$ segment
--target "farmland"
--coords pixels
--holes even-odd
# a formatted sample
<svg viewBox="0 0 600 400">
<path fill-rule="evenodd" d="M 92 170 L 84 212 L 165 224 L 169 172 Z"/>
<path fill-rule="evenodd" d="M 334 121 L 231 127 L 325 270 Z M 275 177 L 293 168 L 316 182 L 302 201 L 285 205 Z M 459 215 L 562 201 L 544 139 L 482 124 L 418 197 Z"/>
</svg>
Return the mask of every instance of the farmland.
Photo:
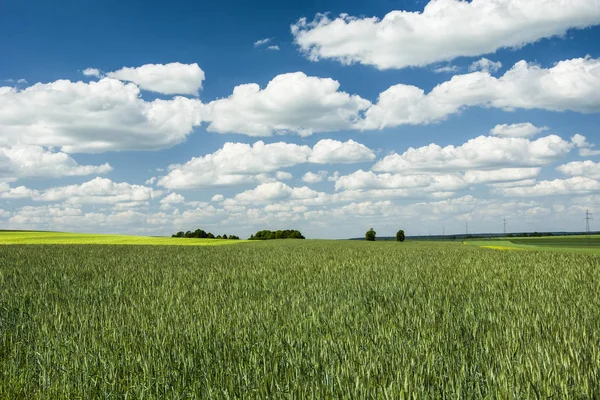
<svg viewBox="0 0 600 400">
<path fill-rule="evenodd" d="M 73 233 L 53 232 L 27 231 L 0 231 L 0 245 L 5 244 L 99 244 L 122 245 L 145 245 L 190 246 L 223 245 L 239 243 L 240 241 L 213 239 L 204 239 L 184 240 L 180 238 L 155 237 L 141 236 L 113 235 Z"/>
<path fill-rule="evenodd" d="M 286 240 L 225 246 L 46 245 L 0 245 L 0 398 L 321 398 L 600 398 L 600 291 L 600 258 L 591 253 L 543 251 L 500 251 L 455 243 L 315 241 Z"/>
<path fill-rule="evenodd" d="M 546 237 L 516 238 L 480 239 L 468 240 L 464 241 L 464 244 L 477 246 L 487 248 L 507 250 L 525 250 L 548 251 L 556 251 L 597 254 L 600 255 L 600 236 L 596 235 L 588 236 L 582 235 L 580 236 L 554 236 Z"/>
</svg>

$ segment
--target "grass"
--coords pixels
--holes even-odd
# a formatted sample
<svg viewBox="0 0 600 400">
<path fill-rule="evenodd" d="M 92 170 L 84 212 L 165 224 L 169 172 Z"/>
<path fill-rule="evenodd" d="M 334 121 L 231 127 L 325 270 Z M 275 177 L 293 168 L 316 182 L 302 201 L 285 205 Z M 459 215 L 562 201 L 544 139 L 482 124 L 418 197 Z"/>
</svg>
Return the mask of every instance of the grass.
<svg viewBox="0 0 600 400">
<path fill-rule="evenodd" d="M 499 238 L 495 239 L 473 240 L 471 239 L 463 241 L 464 244 L 499 250 L 526 250 L 549 251 L 557 251 L 596 254 L 600 254 L 600 236 L 596 235 L 589 237 L 583 236 L 558 236 L 527 238 Z"/>
<path fill-rule="evenodd" d="M 379 243 L 332 241 L 275 241 L 250 243 L 242 246 L 189 247 L 157 246 L 52 245 L 0 246 L 0 399 L 58 399 L 125 398 L 137 399 L 286 398 L 500 398 L 600 398 L 600 290 L 600 258 L 590 254 L 542 251 L 500 251 L 449 243 Z"/>
<path fill-rule="evenodd" d="M 84 234 L 74 233 L 50 232 L 21 231 L 0 231 L 0 244 L 100 244 L 145 245 L 207 246 L 224 245 L 246 242 L 244 240 L 198 239 L 188 239 L 164 237 L 133 236 L 121 235 Z"/>
</svg>

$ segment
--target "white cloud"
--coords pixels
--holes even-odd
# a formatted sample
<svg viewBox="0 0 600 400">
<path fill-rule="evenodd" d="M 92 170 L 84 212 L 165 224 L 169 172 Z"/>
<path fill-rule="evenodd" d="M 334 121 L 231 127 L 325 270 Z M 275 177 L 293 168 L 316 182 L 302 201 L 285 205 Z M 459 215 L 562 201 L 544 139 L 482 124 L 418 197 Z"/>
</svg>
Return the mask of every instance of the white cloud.
<svg viewBox="0 0 600 400">
<path fill-rule="evenodd" d="M 475 56 L 492 53 L 501 48 L 517 48 L 544 38 L 563 35 L 571 28 L 583 28 L 600 23 L 600 10 L 597 0 L 520 0 L 474 0 L 470 2 L 455 0 L 433 0 L 428 3 L 422 12 L 392 11 L 381 20 L 375 17 L 359 18 L 343 14 L 333 20 L 324 14 L 317 14 L 314 21 L 310 22 L 303 18 L 291 26 L 291 31 L 300 50 L 312 60 L 333 59 L 345 64 L 358 63 L 374 66 L 379 69 L 402 68 L 412 66 L 422 66 L 441 61 L 447 61 L 462 56 Z"/>
<path fill-rule="evenodd" d="M 293 176 L 291 173 L 282 171 L 277 171 L 275 175 L 276 179 L 280 181 L 285 180 L 290 180 L 294 177 Z"/>
<path fill-rule="evenodd" d="M 591 150 L 596 146 L 588 142 L 586 137 L 580 134 L 575 134 L 571 139 L 572 143 L 579 149 L 579 155 L 583 157 L 588 157 L 600 155 L 600 150 Z"/>
<path fill-rule="evenodd" d="M 87 76 L 91 76 L 99 78 L 101 74 L 99 69 L 95 68 L 87 68 L 82 71 L 83 75 Z"/>
<path fill-rule="evenodd" d="M 348 140 L 347 142 L 342 142 L 330 139 L 323 139 L 316 143 L 309 158 L 309 162 L 320 164 L 343 163 L 355 163 L 373 161 L 376 157 L 372 150 L 363 145 L 352 140 Z"/>
<path fill-rule="evenodd" d="M 279 51 L 280 49 L 278 45 L 271 45 L 273 46 L 269 46 L 268 45 L 267 50 L 274 51 Z"/>
<path fill-rule="evenodd" d="M 107 163 L 98 166 L 84 165 L 80 165 L 67 154 L 60 152 L 51 152 L 39 146 L 29 145 L 16 145 L 11 147 L 0 147 L 0 178 L 12 180 L 26 177 L 30 178 L 51 177 L 78 176 L 96 174 L 104 174 L 111 171 L 112 167 Z"/>
<path fill-rule="evenodd" d="M 463 189 L 476 184 L 495 182 L 520 181 L 538 176 L 541 170 L 540 168 L 504 168 L 496 170 L 471 170 L 463 173 L 447 174 L 393 174 L 387 173 L 379 174 L 369 171 L 360 170 L 348 175 L 339 177 L 336 181 L 335 186 L 336 190 L 344 189 L 349 190 L 376 189 L 416 189 L 427 192 L 452 192 Z"/>
<path fill-rule="evenodd" d="M 369 108 L 365 113 L 366 118 L 356 124 L 356 128 L 364 130 L 379 129 L 407 124 L 426 124 L 442 120 L 470 106 L 492 107 L 510 110 L 519 108 L 526 109 L 543 109 L 553 111 L 563 111 L 567 110 L 588 113 L 600 111 L 600 60 L 587 57 L 563 61 L 547 69 L 522 61 L 518 62 L 502 76 L 497 79 L 486 72 L 476 72 L 455 76 L 450 80 L 436 86 L 427 94 L 418 87 L 400 84 L 391 87 L 380 94 L 377 103 Z"/>
<path fill-rule="evenodd" d="M 264 45 L 270 42 L 271 40 L 271 38 L 264 38 L 266 39 L 256 40 L 258 41 L 254 42 L 254 46 L 256 47 Z"/>
<path fill-rule="evenodd" d="M 17 80 L 17 83 L 20 84 L 28 84 L 28 81 L 26 79 L 22 78 L 21 78 Z"/>
<path fill-rule="evenodd" d="M 136 68 L 125 67 L 117 71 L 107 73 L 107 76 L 116 79 L 123 81 L 132 82 L 142 89 L 167 95 L 180 94 L 197 95 L 202 86 L 205 76 L 204 71 L 199 67 L 197 63 L 189 64 L 184 64 L 177 62 L 166 64 L 147 64 Z"/>
<path fill-rule="evenodd" d="M 138 185 L 133 185 L 125 182 L 117 183 L 105 178 L 97 178 L 79 185 L 72 185 L 52 188 L 37 192 L 32 196 L 34 201 L 45 201 L 49 202 L 64 201 L 70 204 L 113 204 L 123 202 L 137 202 L 146 201 L 160 196 L 162 192 L 156 191 L 149 187 Z"/>
<path fill-rule="evenodd" d="M 600 163 L 596 163 L 589 160 L 583 161 L 571 162 L 567 164 L 556 167 L 557 171 L 569 176 L 579 176 L 591 178 L 596 179 L 600 179 Z"/>
<path fill-rule="evenodd" d="M 539 166 L 547 164 L 563 157 L 571 151 L 572 144 L 555 135 L 551 135 L 532 141 L 522 138 L 509 138 L 482 136 L 470 140 L 463 145 L 457 146 L 450 145 L 443 148 L 436 144 L 432 144 L 418 148 L 410 148 L 401 155 L 395 153 L 387 156 L 375 164 L 373 171 L 403 173 L 407 171 L 445 171 L 471 169 L 497 169 L 503 167 L 532 166 Z"/>
<path fill-rule="evenodd" d="M 319 171 L 318 173 L 308 172 L 303 175 L 302 180 L 303 182 L 311 184 L 314 183 L 318 183 L 324 181 L 328 174 L 327 171 Z"/>
<path fill-rule="evenodd" d="M 529 186 L 533 186 L 537 183 L 537 179 L 525 179 L 521 180 L 513 181 L 509 182 L 491 183 L 488 185 L 493 188 L 505 188 L 516 187 Z"/>
<path fill-rule="evenodd" d="M 433 71 L 436 73 L 454 73 L 460 71 L 460 69 L 458 66 L 452 65 L 448 65 L 450 66 L 439 67 L 434 69 Z"/>
<path fill-rule="evenodd" d="M 275 133 L 297 133 L 304 136 L 317 132 L 327 132 L 350 128 L 360 117 L 360 113 L 370 106 L 370 102 L 358 96 L 339 91 L 340 82 L 327 78 L 310 77 L 301 72 L 277 75 L 263 90 L 256 84 L 247 84 L 236 86 L 230 97 L 213 101 L 206 105 L 206 120 L 210 122 L 207 130 L 211 132 L 226 133 L 238 133 L 254 136 L 269 136 Z"/>
<path fill-rule="evenodd" d="M 211 201 L 216 202 L 220 202 L 224 200 L 225 199 L 223 195 L 221 194 L 215 194 L 211 199 Z"/>
<path fill-rule="evenodd" d="M 177 204 L 184 203 L 185 201 L 185 197 L 177 193 L 172 193 L 167 196 L 162 199 L 161 199 L 160 203 L 163 204 Z"/>
<path fill-rule="evenodd" d="M 592 150 L 588 148 L 581 148 L 583 149 L 579 149 L 579 155 L 583 157 L 589 157 L 596 156 L 600 155 L 600 150 Z"/>
<path fill-rule="evenodd" d="M 184 141 L 193 128 L 201 123 L 202 103 L 197 100 L 178 97 L 171 100 L 157 100 L 147 102 L 140 98 L 140 89 L 132 84 L 126 84 L 112 78 L 105 78 L 95 82 L 72 82 L 65 79 L 45 84 L 39 83 L 21 90 L 5 87 L 0 89 L 0 145 L 10 146 L 18 143 L 48 147 L 59 147 L 65 153 L 84 152 L 96 153 L 108 151 L 131 150 L 153 150 L 167 148 Z"/>
<path fill-rule="evenodd" d="M 90 226 L 95 227 L 95 231 L 115 232 L 115 230 L 146 233 L 152 225 L 159 224 L 171 225 L 173 217 L 163 213 L 147 214 L 133 209 L 121 210 L 107 214 L 100 212 L 86 212 L 77 206 L 69 205 L 55 205 L 42 206 L 26 206 L 16 210 L 8 221 L 9 226 L 18 229 L 39 229 L 75 231 L 88 231 Z M 172 228 L 166 232 L 171 232 Z"/>
<path fill-rule="evenodd" d="M 474 62 L 470 65 L 469 70 L 470 72 L 477 71 L 483 71 L 491 73 L 497 72 L 502 66 L 502 62 L 495 62 L 486 58 L 482 58 Z"/>
<path fill-rule="evenodd" d="M 38 192 L 23 186 L 12 188 L 5 182 L 0 182 L 0 198 L 5 199 L 15 199 L 30 198 L 37 195 Z"/>
<path fill-rule="evenodd" d="M 571 139 L 572 143 L 578 148 L 589 148 L 594 146 L 588 142 L 586 137 L 580 134 L 575 134 Z"/>
<path fill-rule="evenodd" d="M 172 189 L 183 188 L 234 185 L 242 183 L 256 182 L 257 175 L 278 170 L 278 169 L 306 162 L 311 152 L 311 148 L 307 146 L 302 146 L 280 142 L 269 144 L 260 141 L 251 145 L 240 143 L 225 143 L 223 147 L 215 152 L 202 157 L 193 158 L 185 164 L 176 164 L 169 167 L 170 172 L 165 176 L 159 179 L 158 185 Z"/>
<path fill-rule="evenodd" d="M 374 160 L 375 156 L 366 146 L 353 141 L 341 142 L 329 139 L 323 139 L 315 144 L 311 150 L 310 146 L 279 142 L 269 144 L 259 141 L 251 145 L 243 143 L 225 143 L 223 147 L 215 152 L 202 157 L 196 157 L 184 164 L 170 165 L 168 174 L 159 179 L 158 185 L 171 189 L 181 189 L 197 187 L 223 186 L 250 183 L 263 182 L 269 179 L 267 173 L 271 173 L 283 168 L 309 162 L 318 164 L 333 163 L 349 163 Z"/>
<path fill-rule="evenodd" d="M 530 138 L 536 135 L 549 129 L 548 127 L 537 127 L 528 121 L 527 123 L 521 123 L 496 125 L 490 132 L 491 136 L 492 135 L 503 137 L 524 138 Z"/>
<path fill-rule="evenodd" d="M 236 195 L 233 200 L 225 200 L 224 204 L 234 205 L 239 204 L 265 204 L 273 201 L 294 200 L 315 198 L 319 196 L 319 193 L 307 187 L 293 188 L 281 182 L 262 183 L 253 189 L 245 191 Z"/>
<path fill-rule="evenodd" d="M 498 189 L 498 192 L 506 196 L 523 196 L 540 197 L 544 196 L 582 194 L 598 191 L 600 190 L 600 182 L 594 179 L 580 176 L 576 176 L 565 180 L 557 179 L 550 181 L 542 181 L 533 186 L 527 187 L 519 187 Z"/>
</svg>

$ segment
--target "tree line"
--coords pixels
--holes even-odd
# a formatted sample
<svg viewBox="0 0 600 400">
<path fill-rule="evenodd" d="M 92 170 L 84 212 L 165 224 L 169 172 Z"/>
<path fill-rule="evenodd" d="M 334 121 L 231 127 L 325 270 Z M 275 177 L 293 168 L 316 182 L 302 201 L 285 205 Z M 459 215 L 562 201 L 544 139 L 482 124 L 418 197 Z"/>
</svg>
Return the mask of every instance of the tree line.
<svg viewBox="0 0 600 400">
<path fill-rule="evenodd" d="M 274 231 L 266 230 L 262 230 L 250 236 L 249 240 L 262 240 L 285 239 L 306 239 L 299 230 L 280 230 Z M 174 238 L 188 238 L 211 239 L 228 239 L 239 240 L 239 237 L 235 235 L 220 235 L 216 236 L 209 232 L 207 232 L 201 229 L 196 229 L 198 230 L 185 232 L 181 231 L 171 236 Z"/>
<path fill-rule="evenodd" d="M 189 231 L 185 232 L 181 231 L 177 233 L 172 235 L 173 238 L 189 238 L 212 239 L 224 239 L 239 240 L 240 238 L 235 235 L 229 235 L 224 234 L 215 236 L 211 232 L 207 232 L 201 229 L 198 229 L 193 232 Z"/>
<path fill-rule="evenodd" d="M 262 240 L 285 239 L 305 239 L 301 232 L 297 230 L 279 230 L 275 231 L 265 230 L 261 230 L 256 233 L 249 238 L 249 240 Z"/>
</svg>

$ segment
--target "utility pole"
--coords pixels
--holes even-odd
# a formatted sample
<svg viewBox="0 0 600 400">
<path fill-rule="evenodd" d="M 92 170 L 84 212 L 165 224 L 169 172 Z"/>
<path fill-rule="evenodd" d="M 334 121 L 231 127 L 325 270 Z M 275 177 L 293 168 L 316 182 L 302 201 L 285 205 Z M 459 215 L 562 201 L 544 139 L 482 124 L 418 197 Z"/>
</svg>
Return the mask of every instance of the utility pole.
<svg viewBox="0 0 600 400">
<path fill-rule="evenodd" d="M 590 221 L 593 220 L 592 215 L 589 211 L 590 210 L 586 210 L 586 215 L 585 219 L 586 223 L 586 233 L 588 241 L 588 245 L 591 245 L 591 236 Z"/>
<path fill-rule="evenodd" d="M 506 219 L 505 217 L 503 222 L 504 228 L 504 235 L 505 237 L 507 233 L 506 229 L 507 221 L 506 223 Z"/>
<path fill-rule="evenodd" d="M 466 232 L 467 237 L 468 235 L 468 221 L 466 221 L 465 226 Z"/>
</svg>

